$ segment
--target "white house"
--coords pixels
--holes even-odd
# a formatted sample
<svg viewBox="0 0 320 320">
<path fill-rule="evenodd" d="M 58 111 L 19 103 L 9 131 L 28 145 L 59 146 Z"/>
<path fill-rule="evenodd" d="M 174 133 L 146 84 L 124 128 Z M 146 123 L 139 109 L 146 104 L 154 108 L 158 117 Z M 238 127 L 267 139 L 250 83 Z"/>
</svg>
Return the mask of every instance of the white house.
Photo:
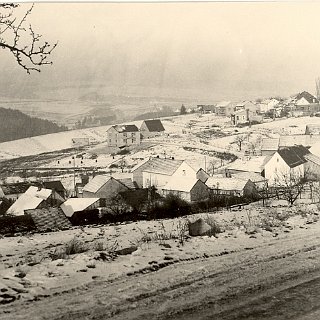
<svg viewBox="0 0 320 320">
<path fill-rule="evenodd" d="M 198 175 L 202 175 L 202 170 L 196 170 L 192 167 L 184 160 L 177 160 L 169 158 L 165 159 L 161 158 L 151 158 L 138 165 L 132 169 L 132 178 L 138 185 L 140 187 L 146 188 L 150 186 L 154 186 L 158 189 L 160 189 L 168 183 L 171 178 L 185 178 L 187 177 L 193 179 L 199 178 Z"/>
<path fill-rule="evenodd" d="M 280 184 L 284 184 L 290 176 L 295 177 L 295 178 L 304 176 L 305 172 L 305 168 L 304 164 L 308 161 L 304 157 L 309 153 L 308 149 L 300 145 L 296 146 L 281 148 L 275 153 L 265 165 L 265 177 L 268 181 L 269 185 Z"/>
<path fill-rule="evenodd" d="M 183 199 L 190 202 L 195 201 L 199 201 L 207 199 L 209 196 L 209 190 L 205 183 L 198 179 L 193 177 L 193 178 L 184 177 L 182 178 L 172 177 L 166 185 L 162 188 L 162 192 L 164 196 L 171 194 L 177 195 Z"/>
</svg>

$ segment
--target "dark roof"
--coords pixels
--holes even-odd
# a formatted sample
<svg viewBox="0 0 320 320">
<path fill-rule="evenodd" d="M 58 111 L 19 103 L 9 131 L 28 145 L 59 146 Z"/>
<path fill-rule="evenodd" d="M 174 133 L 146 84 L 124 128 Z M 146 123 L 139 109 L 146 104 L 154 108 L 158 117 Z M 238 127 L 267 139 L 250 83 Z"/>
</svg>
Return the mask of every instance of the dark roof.
<svg viewBox="0 0 320 320">
<path fill-rule="evenodd" d="M 296 96 L 297 101 L 298 100 L 302 98 L 304 98 L 310 103 L 319 102 L 317 98 L 311 94 L 305 91 L 304 91 L 300 93 Z"/>
<path fill-rule="evenodd" d="M 135 132 L 139 131 L 139 130 L 136 125 L 114 125 L 116 126 L 112 126 L 116 131 L 121 132 Z"/>
<path fill-rule="evenodd" d="M 65 192 L 65 189 L 62 183 L 60 182 L 62 181 L 44 181 L 43 184 L 44 187 L 48 189 L 54 190 L 58 192 Z"/>
<path fill-rule="evenodd" d="M 125 178 L 123 179 L 118 179 L 119 183 L 120 182 L 128 188 L 131 189 L 138 189 L 138 186 L 135 181 L 133 181 L 129 178 Z"/>
<path fill-rule="evenodd" d="M 40 183 L 36 182 L 20 182 L 18 183 L 13 183 L 1 185 L 1 188 L 4 194 L 4 195 L 19 194 L 25 193 L 29 187 L 33 185 L 40 186 Z"/>
<path fill-rule="evenodd" d="M 307 162 L 304 156 L 309 153 L 309 150 L 305 147 L 301 145 L 297 146 L 296 146 L 281 148 L 278 151 L 279 154 L 289 167 L 293 168 Z"/>
<path fill-rule="evenodd" d="M 144 123 L 145 123 L 147 127 L 150 132 L 158 132 L 165 131 L 165 130 L 160 120 L 161 119 L 155 119 L 153 120 L 145 120 Z"/>
</svg>

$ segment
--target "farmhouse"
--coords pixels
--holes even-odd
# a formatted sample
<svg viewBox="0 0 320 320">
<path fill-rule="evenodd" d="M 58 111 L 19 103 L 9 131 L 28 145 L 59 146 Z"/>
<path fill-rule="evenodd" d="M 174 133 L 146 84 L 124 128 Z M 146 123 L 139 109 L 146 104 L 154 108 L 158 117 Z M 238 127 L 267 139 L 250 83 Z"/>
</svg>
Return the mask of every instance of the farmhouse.
<svg viewBox="0 0 320 320">
<path fill-rule="evenodd" d="M 231 178 L 233 178 L 246 181 L 250 180 L 251 181 L 255 184 L 257 190 L 262 190 L 266 188 L 267 186 L 267 179 L 260 175 L 260 174 L 253 172 L 240 172 L 232 174 Z"/>
<path fill-rule="evenodd" d="M 204 182 L 195 178 L 171 178 L 169 182 L 162 188 L 162 192 L 164 196 L 171 194 L 178 195 L 183 199 L 190 202 L 204 200 L 209 197 L 209 193 L 208 188 Z"/>
<path fill-rule="evenodd" d="M 154 137 L 160 134 L 165 131 L 165 130 L 162 123 L 160 119 L 156 119 L 152 120 L 144 120 L 140 128 L 141 137 L 143 138 L 147 138 Z"/>
<path fill-rule="evenodd" d="M 133 181 L 135 181 L 139 187 L 148 188 L 146 187 L 154 186 L 160 189 L 167 184 L 172 177 L 183 178 L 183 177 L 194 178 L 202 177 L 202 179 L 205 179 L 203 172 L 199 169 L 198 171 L 191 167 L 188 163 L 183 160 L 168 159 L 158 158 L 151 158 L 138 165 L 132 169 Z"/>
<path fill-rule="evenodd" d="M 109 146 L 120 147 L 122 147 L 134 145 L 139 145 L 140 143 L 140 133 L 136 125 L 114 125 L 107 130 L 107 141 Z"/>
<path fill-rule="evenodd" d="M 206 182 L 207 186 L 210 190 L 211 195 L 236 196 L 241 197 L 239 196 L 255 197 L 257 194 L 257 190 L 255 184 L 250 180 L 240 179 L 228 177 L 214 176 L 209 178 Z"/>
<path fill-rule="evenodd" d="M 253 121 L 261 122 L 263 121 L 263 117 L 255 112 L 248 109 L 240 109 L 231 114 L 231 121 L 233 125 L 235 125 L 252 122 Z"/>
<path fill-rule="evenodd" d="M 30 186 L 28 190 L 17 199 L 7 211 L 8 214 L 17 215 L 24 215 L 25 211 L 26 210 L 50 207 L 60 205 L 64 200 L 58 193 L 52 190 L 33 186 Z"/>
<path fill-rule="evenodd" d="M 104 201 L 110 199 L 116 195 L 120 192 L 124 191 L 129 190 L 128 186 L 116 179 L 110 176 L 104 175 L 96 175 L 90 182 L 84 186 L 82 190 L 82 194 L 83 198 L 99 198 Z"/>
<path fill-rule="evenodd" d="M 285 177 L 292 177 L 290 176 L 299 177 L 304 177 L 305 169 L 304 164 L 308 161 L 304 158 L 309 152 L 309 150 L 300 144 L 300 146 L 296 146 L 281 148 L 272 156 L 265 166 L 265 177 L 268 181 L 270 185 L 277 183 L 284 183 Z"/>
<path fill-rule="evenodd" d="M 204 114 L 213 113 L 215 113 L 216 109 L 216 106 L 214 105 L 197 105 L 197 109 Z"/>
<path fill-rule="evenodd" d="M 215 113 L 219 116 L 229 117 L 234 111 L 234 107 L 231 101 L 222 101 L 217 104 L 215 109 Z"/>
</svg>

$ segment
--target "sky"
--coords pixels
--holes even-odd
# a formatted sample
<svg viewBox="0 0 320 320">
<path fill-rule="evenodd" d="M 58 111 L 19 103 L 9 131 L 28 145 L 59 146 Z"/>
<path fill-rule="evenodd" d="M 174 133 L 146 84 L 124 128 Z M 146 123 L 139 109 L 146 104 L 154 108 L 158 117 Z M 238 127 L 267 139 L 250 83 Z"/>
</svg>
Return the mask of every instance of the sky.
<svg viewBox="0 0 320 320">
<path fill-rule="evenodd" d="M 17 65 L 9 53 L 4 50 L 0 50 L 0 94 L 40 92 L 43 99 L 73 87 L 73 98 L 78 94 L 95 91 L 105 94 L 186 97 L 218 99 L 235 99 L 273 96 L 278 95 L 285 96 L 306 90 L 315 93 L 315 78 L 320 76 L 320 33 L 319 22 L 320 2 L 268 2 L 217 3 L 36 3 L 29 21 L 35 29 L 42 34 L 44 39 L 53 43 L 58 41 L 58 45 L 52 56 L 53 66 L 42 67 L 42 72 L 28 75 Z M 22 4 L 20 9 L 26 9 L 31 4 Z"/>
</svg>

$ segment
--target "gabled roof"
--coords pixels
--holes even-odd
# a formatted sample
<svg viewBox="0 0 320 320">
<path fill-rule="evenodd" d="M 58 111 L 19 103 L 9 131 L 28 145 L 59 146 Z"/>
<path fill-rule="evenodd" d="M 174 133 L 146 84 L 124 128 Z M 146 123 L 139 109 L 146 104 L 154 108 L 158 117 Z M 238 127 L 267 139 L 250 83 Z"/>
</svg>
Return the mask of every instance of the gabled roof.
<svg viewBox="0 0 320 320">
<path fill-rule="evenodd" d="M 264 169 L 264 167 L 267 162 L 271 157 L 269 156 L 260 156 L 256 157 L 253 157 L 246 160 L 247 159 L 238 159 L 229 165 L 227 169 L 232 170 L 238 171 L 253 172 L 261 173 Z"/>
<path fill-rule="evenodd" d="M 126 178 L 122 179 L 116 179 L 125 186 L 130 189 L 138 189 L 138 186 L 135 181 L 133 181 L 129 178 Z"/>
<path fill-rule="evenodd" d="M 99 201 L 99 198 L 71 198 L 62 203 L 60 207 L 63 211 L 66 216 L 68 217 L 72 217 L 72 215 L 76 212 L 82 211 L 86 209 L 92 205 L 96 202 Z"/>
<path fill-rule="evenodd" d="M 172 175 L 180 166 L 183 162 L 183 160 L 164 159 L 158 158 L 150 158 L 149 160 L 144 162 L 140 165 L 136 166 L 132 171 L 133 172 L 138 169 L 142 171 L 167 175 Z"/>
<path fill-rule="evenodd" d="M 144 122 L 146 125 L 150 133 L 151 132 L 158 132 L 165 131 L 165 130 L 160 119 L 156 119 L 152 120 L 145 120 Z"/>
<path fill-rule="evenodd" d="M 192 191 L 191 190 L 198 181 L 198 179 L 194 178 L 171 178 L 169 182 L 162 188 L 163 190 L 188 192 Z"/>
<path fill-rule="evenodd" d="M 308 149 L 301 145 L 297 146 L 296 146 L 281 148 L 278 151 L 278 153 L 281 157 L 286 163 L 289 167 L 293 168 L 307 162 L 304 157 L 306 154 L 310 153 Z"/>
<path fill-rule="evenodd" d="M 116 130 L 116 131 L 120 133 L 125 132 L 138 132 L 139 130 L 136 125 L 115 125 L 111 127 L 108 129 L 112 128 Z"/>
<path fill-rule="evenodd" d="M 87 184 L 83 187 L 83 191 L 85 191 L 95 193 L 99 191 L 108 181 L 112 179 L 112 177 L 111 176 L 103 175 L 97 175 Z"/>
<path fill-rule="evenodd" d="M 60 192 L 58 191 L 63 191 L 64 193 L 65 189 L 62 183 L 60 182 L 62 181 L 57 180 L 55 181 L 45 181 L 43 182 L 43 186 L 48 189 L 50 189 Z"/>
<path fill-rule="evenodd" d="M 18 198 L 7 211 L 7 213 L 15 215 L 23 215 L 25 210 L 32 209 L 36 209 L 43 201 L 47 200 L 52 193 L 52 190 L 30 186 L 27 191 Z"/>
<path fill-rule="evenodd" d="M 306 160 L 309 162 L 311 162 L 315 164 L 320 166 L 320 157 L 311 153 L 309 153 L 305 155 L 304 158 Z"/>
<path fill-rule="evenodd" d="M 277 151 L 279 147 L 279 138 L 266 138 L 262 140 L 262 143 L 261 150 L 266 151 Z"/>
<path fill-rule="evenodd" d="M 306 99 L 309 103 L 319 102 L 317 98 L 308 92 L 306 91 L 304 91 L 296 95 L 296 100 L 300 100 L 302 98 Z"/>
<path fill-rule="evenodd" d="M 247 183 L 248 183 L 249 179 L 247 180 L 234 178 L 222 177 L 219 176 L 215 177 L 209 177 L 205 184 L 211 189 L 225 190 L 228 191 L 242 191 Z"/>
</svg>

